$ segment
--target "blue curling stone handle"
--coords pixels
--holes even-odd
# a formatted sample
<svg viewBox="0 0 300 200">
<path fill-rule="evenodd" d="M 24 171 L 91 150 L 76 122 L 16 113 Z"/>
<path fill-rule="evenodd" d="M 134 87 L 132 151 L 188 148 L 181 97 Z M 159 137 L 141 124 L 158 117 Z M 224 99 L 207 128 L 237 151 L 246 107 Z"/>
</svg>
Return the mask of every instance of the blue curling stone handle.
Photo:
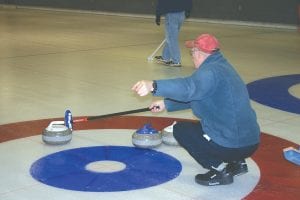
<svg viewBox="0 0 300 200">
<path fill-rule="evenodd" d="M 73 126 L 72 125 L 72 114 L 70 110 L 66 110 L 65 113 L 64 122 L 66 127 L 72 130 Z"/>
<path fill-rule="evenodd" d="M 146 124 L 141 128 L 136 131 L 136 133 L 141 134 L 157 134 L 158 132 L 158 130 L 154 129 L 150 123 L 149 123 L 147 124 Z"/>
</svg>

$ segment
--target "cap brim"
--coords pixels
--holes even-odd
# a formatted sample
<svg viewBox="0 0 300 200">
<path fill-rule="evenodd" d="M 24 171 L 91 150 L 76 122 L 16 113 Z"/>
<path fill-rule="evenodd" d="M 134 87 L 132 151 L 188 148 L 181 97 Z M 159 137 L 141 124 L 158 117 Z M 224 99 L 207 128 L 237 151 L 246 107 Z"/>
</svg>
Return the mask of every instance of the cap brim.
<svg viewBox="0 0 300 200">
<path fill-rule="evenodd" d="M 194 40 L 189 40 L 185 42 L 185 47 L 188 48 L 194 48 Z"/>
</svg>

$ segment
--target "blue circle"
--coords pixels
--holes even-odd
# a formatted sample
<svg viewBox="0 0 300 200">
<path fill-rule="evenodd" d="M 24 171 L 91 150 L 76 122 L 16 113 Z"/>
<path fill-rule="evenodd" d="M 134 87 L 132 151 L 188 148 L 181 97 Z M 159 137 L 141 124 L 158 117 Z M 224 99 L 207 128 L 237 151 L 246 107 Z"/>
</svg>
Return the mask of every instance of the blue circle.
<svg viewBox="0 0 300 200">
<path fill-rule="evenodd" d="M 300 99 L 293 96 L 287 91 L 292 86 L 300 83 L 300 73 L 295 75 L 287 75 L 267 78 L 255 81 L 247 84 L 248 91 L 251 99 L 257 102 L 274 108 L 293 113 L 300 114 Z"/>
<path fill-rule="evenodd" d="M 32 164 L 30 171 L 33 178 L 45 184 L 56 187 L 70 190 L 94 192 L 106 192 L 125 191 L 145 188 L 161 184 L 177 177 L 180 173 L 182 169 L 181 163 L 176 159 L 164 153 L 149 149 L 120 146 L 96 146 L 92 147 L 86 147 L 67 150 L 62 151 L 43 157 Z M 116 172 L 104 173 L 94 172 L 86 170 L 85 168 L 89 163 L 103 160 L 115 161 L 123 163 L 126 165 L 125 169 Z"/>
</svg>

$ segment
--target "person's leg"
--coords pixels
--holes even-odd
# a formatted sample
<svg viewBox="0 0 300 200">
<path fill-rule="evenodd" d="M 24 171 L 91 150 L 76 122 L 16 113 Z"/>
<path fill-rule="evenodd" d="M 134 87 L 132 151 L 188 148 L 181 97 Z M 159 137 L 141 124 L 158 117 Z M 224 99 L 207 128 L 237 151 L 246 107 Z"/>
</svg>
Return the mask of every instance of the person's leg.
<svg viewBox="0 0 300 200">
<path fill-rule="evenodd" d="M 204 185 L 212 185 L 229 184 L 233 182 L 232 175 L 238 175 L 248 172 L 247 166 L 244 159 L 250 156 L 254 153 L 258 146 L 259 145 L 255 145 L 241 148 L 229 148 L 223 147 L 204 137 L 205 133 L 203 132 L 202 127 L 200 123 L 184 122 L 180 122 L 175 125 L 173 130 L 173 134 L 178 143 L 201 165 L 205 168 L 211 170 L 205 174 L 198 174 L 195 178 L 197 183 Z M 229 163 L 227 167 L 225 163 Z"/>
<path fill-rule="evenodd" d="M 209 170 L 206 174 L 197 174 L 195 177 L 195 181 L 200 184 L 208 186 L 213 185 L 222 185 L 229 184 L 233 182 L 233 178 L 232 174 L 228 173 L 226 170 L 225 165 L 222 160 L 214 157 L 210 152 L 214 152 L 213 147 L 207 139 L 203 136 L 204 132 L 203 133 L 202 127 L 200 123 L 184 122 L 179 122 L 173 126 L 173 134 L 178 143 L 201 165 L 205 168 Z"/>
<path fill-rule="evenodd" d="M 188 122 L 176 122 L 178 123 L 174 125 L 173 129 L 173 133 L 174 137 L 180 145 L 203 167 L 207 169 L 211 169 L 211 165 L 216 167 L 220 165 L 223 161 L 219 159 L 215 159 L 211 154 L 212 148 L 207 139 L 203 137 L 204 131 L 203 133 L 202 127 L 200 123 Z"/>
<path fill-rule="evenodd" d="M 245 159 L 246 158 L 250 157 L 257 149 L 259 145 L 259 144 L 249 146 L 240 148 L 229 148 L 219 147 L 222 153 L 219 154 L 222 159 L 228 163 L 227 167 L 226 165 L 227 170 L 233 174 L 233 176 L 236 176 L 244 174 L 248 172 L 248 167 L 246 162 Z"/>
<path fill-rule="evenodd" d="M 170 34 L 171 30 L 170 25 L 171 21 L 170 23 L 171 18 L 170 14 L 166 14 L 165 17 L 165 37 L 166 41 L 162 52 L 162 59 L 166 61 L 170 61 L 171 59 L 170 50 L 168 49 L 170 49 L 169 45 L 171 41 L 170 38 Z"/>
<path fill-rule="evenodd" d="M 166 44 L 164 48 L 162 57 L 167 60 L 170 60 L 174 62 L 172 63 L 180 63 L 181 61 L 181 57 L 179 43 L 178 41 L 179 37 L 179 32 L 182 25 L 185 19 L 184 12 L 178 12 L 174 13 L 169 13 L 165 15 L 165 30 L 166 40 Z"/>
</svg>

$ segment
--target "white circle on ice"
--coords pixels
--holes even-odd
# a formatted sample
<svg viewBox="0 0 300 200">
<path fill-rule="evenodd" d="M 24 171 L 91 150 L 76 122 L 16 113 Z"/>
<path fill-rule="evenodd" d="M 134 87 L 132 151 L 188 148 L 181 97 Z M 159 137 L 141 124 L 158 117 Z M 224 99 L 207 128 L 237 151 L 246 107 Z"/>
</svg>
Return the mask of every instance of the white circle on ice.
<svg viewBox="0 0 300 200">
<path fill-rule="evenodd" d="M 85 169 L 92 172 L 101 173 L 111 173 L 121 171 L 125 169 L 126 167 L 126 165 L 124 163 L 116 161 L 106 160 L 101 160 L 103 161 L 98 161 L 92 162 L 86 165 Z"/>
</svg>

